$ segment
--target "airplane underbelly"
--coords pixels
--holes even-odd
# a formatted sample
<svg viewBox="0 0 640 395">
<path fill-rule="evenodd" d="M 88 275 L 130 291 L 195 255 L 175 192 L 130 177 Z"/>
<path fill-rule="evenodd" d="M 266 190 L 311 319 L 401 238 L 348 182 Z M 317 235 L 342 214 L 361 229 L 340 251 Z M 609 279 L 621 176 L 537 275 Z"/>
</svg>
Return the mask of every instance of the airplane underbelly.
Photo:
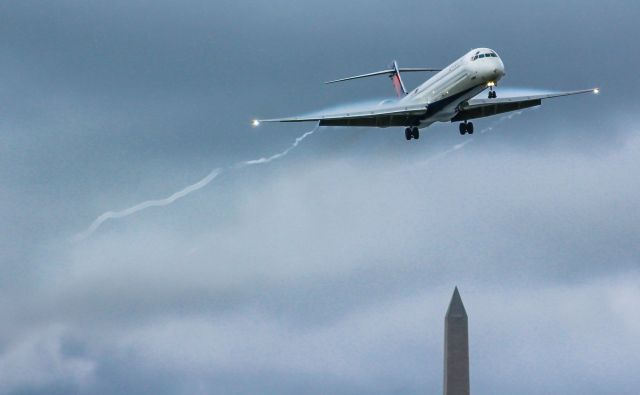
<svg viewBox="0 0 640 395">
<path fill-rule="evenodd" d="M 429 115 L 422 121 L 426 125 L 436 122 L 448 122 L 458 114 L 460 103 L 464 102 L 473 97 L 485 89 L 485 86 L 477 84 L 469 75 L 456 81 L 449 87 L 448 94 L 442 96 L 439 100 L 432 102 L 429 106 Z"/>
</svg>

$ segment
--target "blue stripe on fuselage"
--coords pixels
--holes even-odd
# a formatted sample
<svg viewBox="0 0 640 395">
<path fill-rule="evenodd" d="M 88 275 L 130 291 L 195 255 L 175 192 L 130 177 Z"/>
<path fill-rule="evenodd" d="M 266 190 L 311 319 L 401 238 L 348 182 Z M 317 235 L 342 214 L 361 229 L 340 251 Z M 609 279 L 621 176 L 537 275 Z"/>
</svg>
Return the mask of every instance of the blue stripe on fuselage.
<svg viewBox="0 0 640 395">
<path fill-rule="evenodd" d="M 428 118 L 434 115 L 439 112 L 446 107 L 460 98 L 485 84 L 479 84 L 468 89 L 435 102 L 429 104 L 427 108 L 427 112 L 422 119 Z"/>
</svg>

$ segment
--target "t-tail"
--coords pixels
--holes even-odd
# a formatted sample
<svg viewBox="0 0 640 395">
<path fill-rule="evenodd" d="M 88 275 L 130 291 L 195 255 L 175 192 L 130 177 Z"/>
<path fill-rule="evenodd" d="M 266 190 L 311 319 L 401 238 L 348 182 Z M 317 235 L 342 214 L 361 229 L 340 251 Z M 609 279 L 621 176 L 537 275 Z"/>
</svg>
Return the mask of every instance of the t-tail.
<svg viewBox="0 0 640 395">
<path fill-rule="evenodd" d="M 398 97 L 402 97 L 408 94 L 405 86 L 402 80 L 400 72 L 397 61 L 394 59 L 391 65 L 393 72 L 388 76 L 392 81 L 395 90 Z"/>
<path fill-rule="evenodd" d="M 387 75 L 391 80 L 398 97 L 403 97 L 408 93 L 401 77 L 401 72 L 432 72 L 439 71 L 442 69 L 430 68 L 399 68 L 397 61 L 394 60 L 388 69 L 365 74 L 348 77 L 326 82 L 324 83 L 328 84 L 350 80 L 375 76 L 382 75 Z"/>
</svg>

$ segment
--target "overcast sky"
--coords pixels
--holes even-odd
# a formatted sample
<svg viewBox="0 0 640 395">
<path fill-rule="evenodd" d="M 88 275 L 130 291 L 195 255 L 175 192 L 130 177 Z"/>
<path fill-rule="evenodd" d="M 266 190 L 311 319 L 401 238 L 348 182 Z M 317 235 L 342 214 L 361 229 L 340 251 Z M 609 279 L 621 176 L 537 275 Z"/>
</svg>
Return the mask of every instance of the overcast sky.
<svg viewBox="0 0 640 395">
<path fill-rule="evenodd" d="M 637 27 L 640 4 L 634 1 L 307 1 L 13 1 L 0 3 L 0 370 L 0 393 L 7 394 L 301 394 L 436 394 L 442 391 L 443 318 L 454 286 L 458 285 L 469 315 L 473 394 L 637 394 L 640 381 L 640 147 Z M 252 118 L 293 115 L 347 103 L 388 98 L 394 91 L 385 77 L 324 87 L 322 81 L 381 69 L 394 59 L 406 67 L 443 67 L 474 47 L 491 47 L 503 58 L 507 74 L 497 93 L 515 89 L 570 90 L 600 86 L 603 94 L 554 99 L 537 109 L 475 121 L 475 135 L 459 136 L 456 124 L 438 124 L 422 131 L 420 141 L 405 141 L 402 129 L 322 128 L 274 161 L 239 168 L 232 165 L 281 153 L 313 125 L 265 125 L 255 129 L 248 124 Z M 152 207 L 123 218 L 108 220 L 82 240 L 73 239 L 104 212 L 123 210 L 149 200 L 166 198 L 219 169 L 221 173 L 201 188 L 163 207 Z M 404 82 L 412 88 L 428 76 L 411 74 Z"/>
</svg>

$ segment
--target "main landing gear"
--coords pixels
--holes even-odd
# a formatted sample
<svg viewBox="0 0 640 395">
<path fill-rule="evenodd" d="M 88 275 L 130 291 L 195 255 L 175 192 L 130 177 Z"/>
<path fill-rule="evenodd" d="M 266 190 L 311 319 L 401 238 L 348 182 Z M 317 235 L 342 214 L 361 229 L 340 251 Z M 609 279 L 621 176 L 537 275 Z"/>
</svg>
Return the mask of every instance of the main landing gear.
<svg viewBox="0 0 640 395">
<path fill-rule="evenodd" d="M 459 129 L 460 135 L 469 134 L 473 134 L 474 130 L 474 127 L 472 122 L 467 122 L 465 121 L 464 123 L 460 123 L 459 125 Z"/>
<path fill-rule="evenodd" d="M 419 129 L 416 127 L 407 127 L 405 130 L 405 136 L 406 140 L 411 140 L 412 138 L 417 139 L 419 139 Z"/>
</svg>

